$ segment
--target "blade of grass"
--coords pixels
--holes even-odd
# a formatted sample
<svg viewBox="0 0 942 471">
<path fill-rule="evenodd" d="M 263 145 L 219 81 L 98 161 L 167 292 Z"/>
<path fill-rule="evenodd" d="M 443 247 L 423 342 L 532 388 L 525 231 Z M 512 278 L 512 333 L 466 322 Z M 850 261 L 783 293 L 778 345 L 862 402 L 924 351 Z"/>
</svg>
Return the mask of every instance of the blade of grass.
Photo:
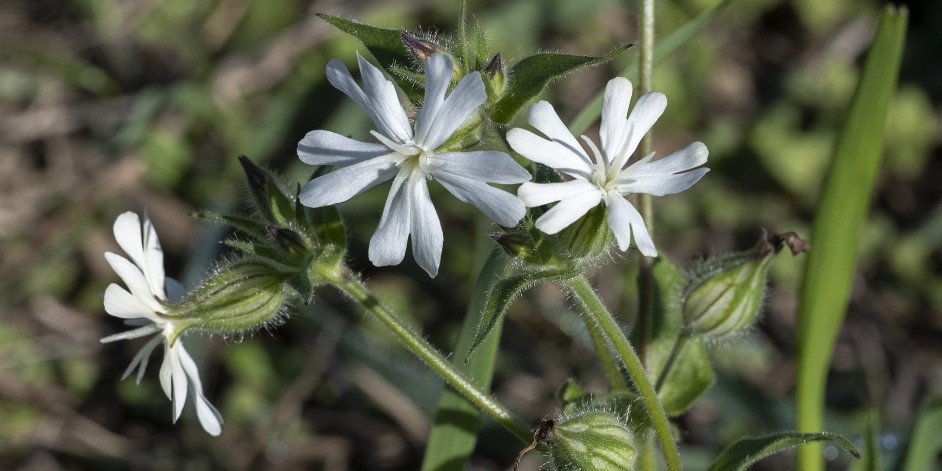
<svg viewBox="0 0 942 471">
<path fill-rule="evenodd" d="M 905 465 L 901 468 L 905 471 L 917 471 L 931 469 L 938 464 L 938 458 L 942 445 L 942 434 L 938 434 L 942 426 L 942 397 L 937 399 L 922 407 L 916 418 L 905 457 Z"/>
<path fill-rule="evenodd" d="M 834 343 L 845 313 L 856 263 L 857 248 L 862 226 L 865 222 L 876 172 L 883 153 L 884 130 L 889 102 L 895 90 L 907 21 L 907 10 L 888 7 L 882 16 L 878 30 L 865 64 L 843 128 L 838 135 L 833 159 L 823 185 L 812 232 L 812 249 L 807 260 L 801 291 L 798 318 L 798 344 L 799 366 L 797 385 L 797 424 L 800 432 L 817 432 L 822 430 L 825 385 Z M 820 444 L 809 444 L 798 450 L 798 470 L 817 471 L 824 469 Z"/>
</svg>

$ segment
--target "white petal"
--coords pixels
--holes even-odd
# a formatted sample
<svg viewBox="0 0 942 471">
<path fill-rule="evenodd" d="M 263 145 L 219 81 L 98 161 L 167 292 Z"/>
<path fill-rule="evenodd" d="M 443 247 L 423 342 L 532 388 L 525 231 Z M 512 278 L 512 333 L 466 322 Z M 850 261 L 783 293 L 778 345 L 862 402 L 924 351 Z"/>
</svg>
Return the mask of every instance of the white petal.
<svg viewBox="0 0 942 471">
<path fill-rule="evenodd" d="M 505 227 L 515 226 L 525 215 L 526 210 L 522 201 L 512 194 L 497 188 L 492 187 L 483 182 L 451 173 L 435 173 L 434 177 L 451 193 L 461 201 L 471 204 L 479 209 L 493 221 Z"/>
<path fill-rule="evenodd" d="M 173 387 L 173 371 L 174 365 L 178 365 L 178 361 L 174 352 L 168 346 L 166 338 L 161 338 L 164 342 L 164 356 L 159 373 L 159 379 L 162 389 L 167 397 L 172 400 L 173 396 L 172 385 Z"/>
<path fill-rule="evenodd" d="M 660 175 L 645 175 L 638 178 L 619 178 L 616 182 L 618 191 L 622 193 L 644 193 L 659 196 L 681 192 L 689 188 L 705 175 L 709 170 L 708 168 L 699 168 L 685 173 Z"/>
<path fill-rule="evenodd" d="M 633 233 L 636 245 L 644 256 L 657 257 L 657 251 L 640 214 L 625 198 L 610 192 L 606 197 L 606 203 L 608 207 L 607 223 L 615 235 L 620 249 L 623 251 L 627 251 Z"/>
<path fill-rule="evenodd" d="M 125 319 L 130 319 L 145 318 L 155 322 L 160 322 L 160 318 L 155 313 L 152 306 L 115 284 L 110 284 L 106 289 L 104 297 L 104 307 L 107 313 L 113 316 Z"/>
<path fill-rule="evenodd" d="M 401 172 L 393 182 L 380 222 L 370 241 L 369 248 L 369 258 L 375 266 L 382 266 L 395 265 L 401 262 L 405 254 L 411 223 L 411 207 L 408 186 L 403 184 L 409 175 Z"/>
<path fill-rule="evenodd" d="M 394 158 L 402 158 L 395 154 L 389 158 L 382 157 L 362 162 L 339 169 L 310 181 L 303 187 L 299 197 L 300 201 L 306 206 L 315 208 L 343 202 L 356 195 L 378 184 L 388 180 L 394 176 L 398 170 Z"/>
<path fill-rule="evenodd" d="M 529 181 L 531 177 L 528 171 L 515 162 L 510 156 L 502 152 L 494 151 L 471 151 L 436 154 L 433 159 L 435 163 L 434 174 L 447 173 L 485 182 L 501 184 L 515 184 Z"/>
<path fill-rule="evenodd" d="M 547 140 L 538 136 L 531 132 L 520 128 L 514 128 L 507 133 L 507 141 L 514 150 L 529 160 L 545 165 L 572 176 L 588 180 L 592 172 L 592 168 L 588 162 L 588 158 L 580 147 L 576 149 L 562 143 Z"/>
<path fill-rule="evenodd" d="M 412 195 L 411 200 L 412 207 L 411 222 L 412 252 L 417 262 L 432 278 L 436 276 L 440 265 L 443 243 L 443 237 L 441 224 L 430 198 L 425 179 L 419 176 L 411 178 L 407 185 L 411 186 Z"/>
<path fill-rule="evenodd" d="M 445 95 L 450 84 L 454 70 L 453 63 L 447 55 L 436 53 L 427 58 L 425 62 L 425 90 L 423 103 L 416 118 L 415 131 L 416 143 L 426 143 L 431 128 L 445 101 Z"/>
<path fill-rule="evenodd" d="M 347 166 L 384 155 L 389 153 L 389 149 L 381 144 L 361 142 L 329 131 L 316 130 L 310 132 L 298 143 L 297 152 L 301 161 L 311 165 L 332 165 Z"/>
<path fill-rule="evenodd" d="M 612 156 L 613 160 L 611 168 L 622 168 L 634 152 L 644 135 L 650 130 L 666 108 L 667 102 L 665 95 L 658 92 L 650 92 L 640 96 L 627 120 L 624 142 L 616 148 L 610 149 L 606 148 L 605 152 Z"/>
<path fill-rule="evenodd" d="M 413 132 L 407 116 L 401 104 L 394 84 L 384 76 L 382 71 L 357 53 L 358 62 L 363 80 L 363 89 L 371 105 L 374 116 L 374 122 L 384 134 L 401 142 L 409 142 L 413 140 Z"/>
<path fill-rule="evenodd" d="M 686 171 L 706 163 L 709 153 L 707 148 L 702 142 L 693 142 L 684 148 L 662 158 L 652 162 L 653 155 L 634 163 L 619 174 L 619 177 L 636 177 L 654 175 L 663 175 Z"/>
<path fill-rule="evenodd" d="M 163 325 L 152 323 L 150 323 L 130 330 L 107 336 L 99 340 L 102 343 L 108 343 L 118 341 L 129 340 L 151 335 L 163 331 Z M 128 321 L 129 325 L 132 322 Z"/>
<path fill-rule="evenodd" d="M 138 372 L 136 379 L 136 383 L 139 384 L 144 374 L 149 361 L 149 357 L 156 346 L 163 340 L 162 336 L 155 336 L 142 347 L 134 357 L 122 376 L 122 380 L 128 377 L 137 366 Z"/>
<path fill-rule="evenodd" d="M 131 294 L 139 300 L 141 304 L 147 307 L 149 312 L 164 312 L 164 310 L 151 291 L 151 288 L 140 269 L 125 258 L 107 251 L 105 255 L 106 260 L 128 287 Z"/>
<path fill-rule="evenodd" d="M 627 116 L 633 89 L 631 81 L 622 77 L 616 77 L 607 83 L 602 107 L 600 131 L 600 138 L 602 149 L 606 150 L 605 157 L 612 158 L 608 153 L 619 151 L 622 144 L 628 140 L 628 125 Z"/>
<path fill-rule="evenodd" d="M 564 147 L 571 150 L 572 153 L 584 160 L 587 165 L 591 167 L 592 163 L 577 140 L 561 120 L 552 105 L 545 101 L 540 101 L 530 106 L 528 113 L 528 122 L 535 128 L 551 140 Z"/>
<path fill-rule="evenodd" d="M 113 232 L 116 240 L 119 245 L 135 264 L 141 267 L 144 262 L 144 245 L 142 235 L 140 218 L 136 213 L 128 211 L 118 216 L 113 226 Z"/>
<path fill-rule="evenodd" d="M 391 98 L 387 96 L 387 87 L 380 86 L 370 90 L 374 93 L 384 94 L 382 97 L 370 97 L 356 82 L 346 67 L 341 61 L 335 59 L 328 62 L 326 74 L 329 82 L 336 88 L 351 98 L 364 109 L 382 133 L 401 142 L 411 141 L 411 131 L 404 111 L 399 103 L 393 86 Z M 367 75 L 376 76 L 370 71 L 383 74 L 357 54 L 365 84 L 367 80 Z M 387 100 L 394 101 L 395 106 L 390 106 Z M 387 114 L 387 107 L 393 110 Z M 375 103 L 379 102 L 379 109 Z"/>
<path fill-rule="evenodd" d="M 181 340 L 179 338 L 174 344 L 168 348 L 164 363 L 170 362 L 170 373 L 172 384 L 172 398 L 173 418 L 174 422 L 179 419 L 186 401 L 188 385 L 187 376 L 182 364 L 182 355 L 187 355 Z"/>
<path fill-rule="evenodd" d="M 179 357 L 181 365 L 189 383 L 189 387 L 193 398 L 199 420 L 204 429 L 210 434 L 217 437 L 221 432 L 221 428 L 222 418 L 218 411 L 208 401 L 203 394 L 201 382 L 196 364 L 188 353 L 183 347 L 182 343 L 178 341 Z"/>
<path fill-rule="evenodd" d="M 116 240 L 121 248 L 126 252 L 143 276 L 150 296 L 160 299 L 165 299 L 163 283 L 164 274 L 163 261 L 163 254 L 155 231 L 151 222 L 145 215 L 142 235 L 142 222 L 137 214 L 132 212 L 125 212 L 116 219 L 113 229 Z M 132 289 L 133 294 L 141 293 Z"/>
<path fill-rule="evenodd" d="M 526 182 L 519 187 L 517 194 L 527 207 L 532 207 L 539 206 L 562 200 L 575 194 L 593 190 L 600 191 L 597 185 L 584 180 L 571 180 L 571 181 L 556 183 L 536 183 Z"/>
<path fill-rule="evenodd" d="M 478 72 L 474 72 L 465 76 L 454 88 L 448 98 L 439 104 L 440 97 L 430 96 L 429 93 L 443 93 L 451 78 L 451 71 L 445 75 L 444 71 L 450 68 L 451 61 L 443 54 L 433 54 L 426 62 L 427 71 L 432 67 L 440 67 L 442 76 L 432 78 L 445 83 L 433 83 L 433 87 L 427 88 L 426 101 L 431 100 L 430 111 L 426 112 L 425 103 L 416 121 L 416 143 L 427 150 L 433 150 L 446 141 L 469 117 L 487 98 L 483 83 Z M 439 65 L 443 61 L 447 61 L 446 67 Z M 433 62 L 436 57 L 440 60 Z"/>
<path fill-rule="evenodd" d="M 222 416 L 219 412 L 202 394 L 194 395 L 194 401 L 199 421 L 206 432 L 213 436 L 219 436 L 221 433 L 221 426 L 223 422 Z"/>
<path fill-rule="evenodd" d="M 164 291 L 165 272 L 163 264 L 164 262 L 163 252 L 155 229 L 151 221 L 145 212 L 143 223 L 143 253 L 144 255 L 143 264 L 138 263 L 148 283 L 151 293 L 159 299 L 163 300 L 167 298 Z"/>
<path fill-rule="evenodd" d="M 551 209 L 542 215 L 536 222 L 536 227 L 547 234 L 553 234 L 557 233 L 577 220 L 588 212 L 589 210 L 598 205 L 602 198 L 602 194 L 596 187 L 591 190 L 578 193 L 570 196 L 562 200 Z"/>
</svg>

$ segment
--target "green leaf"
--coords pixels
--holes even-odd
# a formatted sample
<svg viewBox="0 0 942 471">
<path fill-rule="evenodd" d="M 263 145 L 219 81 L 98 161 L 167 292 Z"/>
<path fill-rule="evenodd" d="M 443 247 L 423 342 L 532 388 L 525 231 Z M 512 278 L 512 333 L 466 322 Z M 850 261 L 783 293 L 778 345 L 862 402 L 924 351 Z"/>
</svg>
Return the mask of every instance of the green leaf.
<svg viewBox="0 0 942 471">
<path fill-rule="evenodd" d="M 250 217 L 246 217 L 227 215 L 221 215 L 208 211 L 196 211 L 190 214 L 192 216 L 206 221 L 229 226 L 256 240 L 260 241 L 267 240 L 269 237 L 263 222 Z"/>
<path fill-rule="evenodd" d="M 517 63 L 510 69 L 507 88 L 505 94 L 490 110 L 491 119 L 497 123 L 506 124 L 528 103 L 538 95 L 552 82 L 564 75 L 581 68 L 608 62 L 627 50 L 632 45 L 628 44 L 617 48 L 607 54 L 600 56 L 584 56 L 555 53 L 539 53 L 525 58 Z"/>
<path fill-rule="evenodd" d="M 851 442 L 839 435 L 827 432 L 811 433 L 787 432 L 781 432 L 764 437 L 740 439 L 721 453 L 707 471 L 740 471 L 745 470 L 751 465 L 764 458 L 796 446 L 808 443 L 824 441 L 831 441 L 859 459 L 859 453 Z"/>
<path fill-rule="evenodd" d="M 346 230 L 342 219 L 335 205 L 316 208 L 303 208 L 306 215 L 307 222 L 311 225 L 316 238 L 321 245 L 333 245 L 343 251 L 346 249 Z"/>
<path fill-rule="evenodd" d="M 513 301 L 524 291 L 538 284 L 568 279 L 577 276 L 580 272 L 568 267 L 564 268 L 555 268 L 529 272 L 504 279 L 497 283 L 490 292 L 478 326 L 477 331 L 467 355 L 466 360 L 470 358 L 476 349 L 488 336 L 494 328 L 503 318 Z"/>
<path fill-rule="evenodd" d="M 675 50 L 686 43 L 698 33 L 729 4 L 731 0 L 725 0 L 677 29 L 663 39 L 659 39 L 656 45 L 653 59 L 655 63 L 670 55 Z M 600 116 L 603 99 L 604 91 L 599 91 L 589 104 L 581 111 L 571 123 L 569 127 L 573 134 L 577 135 L 581 134 Z M 637 76 L 637 66 L 634 59 L 621 71 L 620 75 L 635 80 Z"/>
<path fill-rule="evenodd" d="M 856 262 L 858 244 L 869 207 L 876 173 L 883 154 L 884 131 L 889 103 L 895 90 L 907 23 L 907 10 L 888 7 L 885 11 L 866 61 L 843 128 L 838 135 L 833 159 L 825 179 L 817 209 L 811 239 L 812 249 L 809 254 L 802 283 L 798 316 L 798 348 L 799 364 L 796 394 L 799 430 L 812 432 L 822 430 L 826 379 L 834 344 L 846 310 Z M 819 446 L 808 446 L 799 451 L 799 469 L 817 471 L 824 468 Z"/>
<path fill-rule="evenodd" d="M 414 63 L 413 58 L 403 43 L 400 30 L 381 28 L 356 22 L 327 14 L 318 14 L 318 16 L 337 28 L 361 41 L 375 58 L 383 69 L 390 70 L 395 66 L 404 67 Z M 412 82 L 393 75 L 393 77 L 410 99 L 422 98 L 422 89 Z"/>
<path fill-rule="evenodd" d="M 916 419 L 905 456 L 905 464 L 902 469 L 906 471 L 919 471 L 933 469 L 938 465 L 938 458 L 942 445 L 942 436 L 939 432 L 942 428 L 942 399 L 936 399 L 921 409 Z"/>
<path fill-rule="evenodd" d="M 655 261 L 653 266 L 654 284 L 654 311 L 650 341 L 647 352 L 647 361 L 653 378 L 659 378 L 681 333 L 684 322 L 680 302 L 686 282 L 685 276 L 662 254 Z M 684 344 L 658 392 L 666 413 L 670 416 L 677 416 L 686 411 L 693 402 L 713 384 L 714 377 L 706 347 L 702 338 L 690 338 Z"/>
</svg>

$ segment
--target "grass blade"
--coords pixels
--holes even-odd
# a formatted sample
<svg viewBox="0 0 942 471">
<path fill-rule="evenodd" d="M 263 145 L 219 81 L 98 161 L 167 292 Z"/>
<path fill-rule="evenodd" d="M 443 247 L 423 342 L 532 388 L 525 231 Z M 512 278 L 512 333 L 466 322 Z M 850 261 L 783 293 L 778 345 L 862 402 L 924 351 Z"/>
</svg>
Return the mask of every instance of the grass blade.
<svg viewBox="0 0 942 471">
<path fill-rule="evenodd" d="M 857 248 L 862 226 L 865 222 L 875 176 L 883 153 L 884 130 L 889 102 L 895 90 L 907 22 L 907 10 L 888 7 L 882 16 L 878 30 L 865 64 L 843 128 L 838 135 L 833 159 L 823 185 L 812 232 L 812 249 L 809 254 L 802 283 L 798 316 L 798 343 L 799 367 L 797 389 L 798 427 L 801 432 L 816 432 L 822 429 L 826 377 L 835 340 L 843 320 L 856 263 Z M 821 471 L 823 466 L 820 444 L 811 444 L 799 449 L 798 468 L 809 471 Z"/>
</svg>

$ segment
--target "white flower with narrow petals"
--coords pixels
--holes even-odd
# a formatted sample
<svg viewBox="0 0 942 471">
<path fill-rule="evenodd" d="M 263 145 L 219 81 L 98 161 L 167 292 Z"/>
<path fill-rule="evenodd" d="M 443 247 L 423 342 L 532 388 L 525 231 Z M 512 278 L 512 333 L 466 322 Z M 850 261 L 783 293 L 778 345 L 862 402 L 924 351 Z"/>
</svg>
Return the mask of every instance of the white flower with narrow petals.
<svg viewBox="0 0 942 471">
<path fill-rule="evenodd" d="M 124 319 L 133 324 L 145 324 L 135 329 L 103 338 L 102 343 L 141 337 L 154 334 L 153 338 L 137 353 L 124 374 L 124 379 L 138 368 L 137 382 L 141 380 L 147 365 L 150 354 L 159 343 L 163 342 L 165 353 L 159 376 L 162 388 L 172 403 L 174 422 L 179 418 L 186 400 L 188 389 L 192 394 L 200 423 L 207 432 L 215 436 L 221 433 L 222 417 L 204 396 L 196 364 L 185 349 L 182 340 L 172 317 L 166 315 L 168 301 L 178 301 L 184 296 L 183 288 L 176 281 L 165 277 L 163 265 L 163 254 L 155 229 L 146 215 L 142 222 L 134 212 L 125 212 L 118 217 L 114 225 L 114 235 L 119 245 L 132 260 L 109 252 L 105 254 L 107 261 L 127 286 L 130 292 L 115 284 L 109 285 L 105 292 L 104 301 L 105 310 L 110 315 Z"/>
<path fill-rule="evenodd" d="M 310 132 L 298 144 L 298 154 L 301 160 L 312 165 L 337 165 L 340 169 L 315 179 L 305 185 L 300 194 L 300 201 L 308 207 L 320 207 L 342 202 L 384 181 L 394 180 L 381 218 L 369 246 L 369 258 L 377 266 L 395 265 L 402 261 L 411 234 L 413 255 L 421 267 L 434 277 L 440 264 L 443 241 L 441 224 L 429 196 L 427 180 L 436 180 L 458 199 L 473 205 L 503 227 L 516 225 L 525 214 L 525 206 L 516 196 L 487 184 L 516 184 L 530 180 L 530 174 L 505 153 L 494 151 L 451 152 L 438 150 L 475 112 L 487 97 L 479 72 L 466 75 L 446 97 L 453 73 L 453 62 L 445 54 L 433 54 L 425 60 L 425 99 L 412 127 L 399 100 L 394 84 L 377 68 L 358 55 L 363 84 L 362 89 L 339 60 L 332 60 L 327 67 L 327 77 L 330 83 L 358 103 L 369 115 L 376 127 L 371 133 L 380 143 L 360 142 L 329 131 L 317 130 Z"/>
<path fill-rule="evenodd" d="M 657 256 L 657 251 L 639 212 L 625 197 L 632 193 L 663 195 L 677 193 L 690 187 L 708 172 L 709 168 L 695 168 L 707 162 L 708 150 L 702 142 L 695 142 L 666 157 L 653 161 L 653 153 L 625 167 L 643 137 L 666 108 L 666 98 L 662 93 L 653 92 L 642 95 L 627 118 L 633 84 L 627 79 L 618 77 L 609 81 L 605 91 L 600 129 L 601 149 L 585 136 L 581 136 L 593 154 L 591 158 L 562 122 L 551 105 L 542 100 L 529 108 L 528 122 L 546 137 L 539 136 L 527 130 L 516 128 L 508 132 L 507 139 L 513 149 L 528 159 L 551 167 L 573 179 L 559 183 L 525 183 L 518 188 L 518 195 L 528 208 L 559 202 L 536 220 L 536 227 L 545 233 L 555 234 L 571 224 L 601 203 L 607 205 L 607 222 L 615 236 L 621 251 L 628 250 L 633 235 L 638 249 L 646 256 Z"/>
</svg>

